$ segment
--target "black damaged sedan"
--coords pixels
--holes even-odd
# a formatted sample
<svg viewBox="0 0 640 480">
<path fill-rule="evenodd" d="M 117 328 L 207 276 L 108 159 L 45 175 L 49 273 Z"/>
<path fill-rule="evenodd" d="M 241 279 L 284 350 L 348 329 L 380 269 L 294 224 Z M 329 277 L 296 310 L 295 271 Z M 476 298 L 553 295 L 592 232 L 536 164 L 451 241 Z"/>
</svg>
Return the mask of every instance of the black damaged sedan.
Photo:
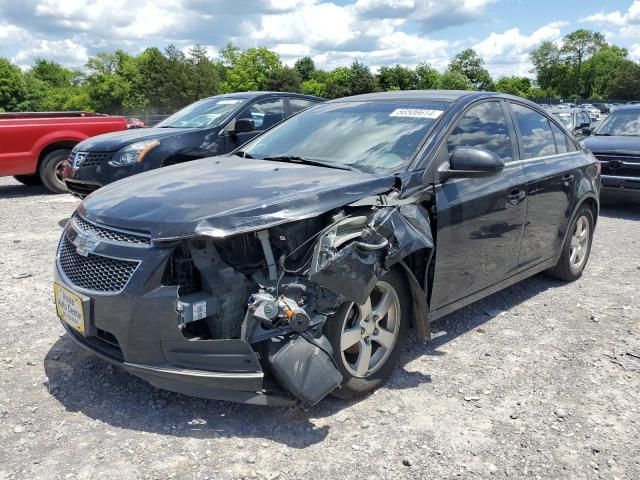
<svg viewBox="0 0 640 480">
<path fill-rule="evenodd" d="M 85 199 L 67 224 L 58 248 L 54 286 L 57 312 L 69 335 L 84 347 L 158 387 L 195 396 L 272 405 L 317 403 L 328 393 L 351 399 L 378 388 L 397 364 L 410 328 L 426 340 L 433 320 L 541 271 L 567 281 L 579 279 L 587 263 L 599 209 L 599 170 L 595 158 L 580 147 L 557 120 L 529 101 L 507 95 L 472 92 L 423 91 L 371 94 L 332 101 L 310 108 L 260 135 L 230 155 L 160 169 L 109 185 Z"/>
</svg>

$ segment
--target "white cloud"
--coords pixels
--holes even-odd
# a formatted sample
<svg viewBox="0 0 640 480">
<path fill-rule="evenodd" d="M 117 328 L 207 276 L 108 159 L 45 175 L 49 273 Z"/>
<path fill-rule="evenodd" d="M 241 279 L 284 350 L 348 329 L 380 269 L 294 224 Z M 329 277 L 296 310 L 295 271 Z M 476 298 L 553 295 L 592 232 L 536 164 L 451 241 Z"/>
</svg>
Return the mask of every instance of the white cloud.
<svg viewBox="0 0 640 480">
<path fill-rule="evenodd" d="M 640 43 L 632 45 L 629 49 L 629 54 L 630 58 L 636 61 L 640 62 Z"/>
<path fill-rule="evenodd" d="M 609 27 L 614 26 L 619 28 L 618 32 L 614 35 L 629 38 L 636 38 L 640 37 L 640 0 L 634 0 L 630 7 L 625 13 L 618 10 L 609 12 L 601 12 L 581 18 L 579 21 L 583 23 L 592 23 L 600 25 L 605 25 Z"/>
<path fill-rule="evenodd" d="M 63 40 L 44 40 L 36 41 L 31 45 L 19 51 L 11 60 L 24 69 L 29 67 L 36 58 L 53 59 L 66 66 L 76 66 L 84 63 L 88 56 L 87 51 L 85 47 L 76 43 L 69 39 Z"/>
<path fill-rule="evenodd" d="M 495 74 L 506 75 L 528 75 L 531 68 L 529 53 L 545 41 L 556 41 L 562 37 L 561 29 L 569 24 L 565 22 L 553 22 L 538 29 L 530 35 L 523 35 L 518 28 L 513 28 L 501 33 L 492 33 L 485 39 L 477 43 L 473 47 L 476 51 L 485 61 L 490 70 Z"/>
</svg>

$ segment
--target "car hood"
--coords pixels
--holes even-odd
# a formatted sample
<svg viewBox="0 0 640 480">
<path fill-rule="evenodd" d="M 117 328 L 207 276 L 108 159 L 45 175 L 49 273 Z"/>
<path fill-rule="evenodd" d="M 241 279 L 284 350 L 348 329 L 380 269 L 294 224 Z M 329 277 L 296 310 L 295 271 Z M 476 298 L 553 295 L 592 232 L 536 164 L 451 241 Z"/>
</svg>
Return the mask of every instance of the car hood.
<svg viewBox="0 0 640 480">
<path fill-rule="evenodd" d="M 299 164 L 247 159 L 234 156 L 222 156 L 203 159 L 160 169 L 133 176 L 103 187 L 85 199 L 79 208 L 80 213 L 90 220 L 106 225 L 149 233 L 154 240 L 200 235 L 219 237 L 267 228 L 283 223 L 312 217 L 372 195 L 384 193 L 394 188 L 394 175 L 378 175 Z"/>
<path fill-rule="evenodd" d="M 76 148 L 77 151 L 104 152 L 113 152 L 133 143 L 145 140 L 160 139 L 169 137 L 196 130 L 192 128 L 147 128 L 145 129 L 133 129 L 109 133 L 92 137 L 78 144 Z"/>
<path fill-rule="evenodd" d="M 583 146 L 595 153 L 602 152 L 640 154 L 640 136 L 592 136 L 587 138 L 583 142 Z"/>
</svg>

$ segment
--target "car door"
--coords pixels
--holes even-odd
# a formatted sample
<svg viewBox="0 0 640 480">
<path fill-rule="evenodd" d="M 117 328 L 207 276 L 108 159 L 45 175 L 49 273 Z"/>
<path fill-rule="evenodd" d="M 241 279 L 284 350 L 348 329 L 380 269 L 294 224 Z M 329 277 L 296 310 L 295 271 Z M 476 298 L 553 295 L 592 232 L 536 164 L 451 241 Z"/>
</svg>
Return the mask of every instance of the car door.
<svg viewBox="0 0 640 480">
<path fill-rule="evenodd" d="M 552 257 L 560 248 L 575 193 L 575 173 L 577 148 L 571 139 L 567 138 L 564 132 L 553 119 L 525 105 L 509 102 L 517 134 L 519 151 L 527 181 L 529 199 L 523 240 L 518 263 L 523 268 L 540 263 Z"/>
<path fill-rule="evenodd" d="M 499 155 L 506 164 L 502 171 L 487 176 L 472 178 L 450 178 L 436 185 L 437 227 L 437 244 L 435 264 L 435 280 L 431 295 L 431 310 L 438 309 L 493 285 L 508 277 L 516 270 L 526 212 L 526 180 L 521 164 L 514 155 L 515 145 L 515 133 L 502 101 L 492 100 L 475 104 L 467 109 L 452 129 L 446 141 L 440 148 L 447 152 L 439 152 L 438 158 L 444 154 L 447 161 L 456 146 L 476 146 L 485 148 Z"/>
<path fill-rule="evenodd" d="M 249 105 L 243 110 L 229 123 L 225 129 L 225 147 L 226 153 L 245 143 L 263 131 L 269 128 L 285 118 L 285 99 L 282 97 L 272 97 L 259 100 Z M 248 120 L 254 127 L 248 131 L 236 131 L 235 126 L 238 119 Z"/>
</svg>

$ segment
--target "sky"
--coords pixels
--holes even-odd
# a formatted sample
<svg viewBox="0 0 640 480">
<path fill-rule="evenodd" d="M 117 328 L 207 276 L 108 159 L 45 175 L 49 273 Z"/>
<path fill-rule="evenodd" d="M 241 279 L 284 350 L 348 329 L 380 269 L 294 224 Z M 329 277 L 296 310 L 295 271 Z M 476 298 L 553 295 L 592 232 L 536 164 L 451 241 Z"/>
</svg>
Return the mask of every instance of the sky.
<svg viewBox="0 0 640 480">
<path fill-rule="evenodd" d="M 445 69 L 451 57 L 466 48 L 473 48 L 484 58 L 491 75 L 530 75 L 529 53 L 544 41 L 558 41 L 566 34 L 579 28 L 596 30 L 606 34 L 607 41 L 628 48 L 632 59 L 640 62 L 640 0 L 276 0 L 0 0 L 0 54 L 25 69 L 38 57 L 56 61 L 68 67 L 82 68 L 89 56 L 119 49 L 135 54 L 150 46 L 163 48 L 172 43 L 185 50 L 196 43 L 205 45 L 212 57 L 229 42 L 243 48 L 264 46 L 276 51 L 284 62 L 290 65 L 302 56 L 311 56 L 318 67 L 329 69 L 349 65 L 356 59 L 376 69 L 385 65 L 414 66 L 425 61 L 440 70 Z"/>
</svg>

